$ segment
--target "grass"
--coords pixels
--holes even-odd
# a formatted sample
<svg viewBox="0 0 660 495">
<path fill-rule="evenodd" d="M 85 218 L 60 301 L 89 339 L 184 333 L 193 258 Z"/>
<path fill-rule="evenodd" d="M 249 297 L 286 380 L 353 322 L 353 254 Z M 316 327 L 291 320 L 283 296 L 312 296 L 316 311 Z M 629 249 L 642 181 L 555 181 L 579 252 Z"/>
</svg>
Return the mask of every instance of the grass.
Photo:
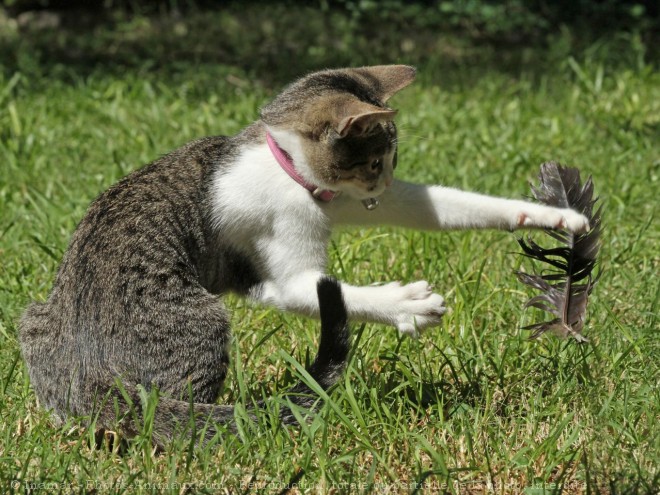
<svg viewBox="0 0 660 495">
<path fill-rule="evenodd" d="M 483 46 L 466 35 L 442 36 L 420 29 L 414 50 L 369 42 L 348 20 L 344 28 L 328 27 L 342 35 L 340 49 L 323 51 L 323 15 L 306 12 L 308 22 L 296 30 L 296 14 L 277 11 L 274 18 L 287 27 L 288 51 L 308 37 L 311 41 L 295 67 L 268 73 L 257 35 L 240 29 L 240 12 L 202 13 L 183 21 L 159 16 L 89 28 L 99 36 L 37 32 L 25 39 L 5 18 L 3 65 L 0 87 L 0 486 L 4 492 L 197 493 L 279 492 L 294 484 L 294 492 L 485 493 L 651 493 L 660 483 L 660 375 L 658 335 L 659 268 L 657 211 L 660 176 L 660 79 L 657 62 L 640 36 L 629 32 L 584 39 L 567 28 L 544 46 L 512 47 Z M 28 301 L 45 299 L 70 236 L 90 201 L 122 175 L 197 136 L 234 133 L 257 117 L 258 107 L 299 70 L 341 63 L 370 63 L 409 60 L 420 66 L 419 81 L 395 99 L 401 136 L 398 176 L 413 181 L 439 183 L 499 195 L 524 197 L 540 163 L 553 158 L 593 176 L 597 192 L 606 204 L 602 254 L 603 274 L 590 303 L 586 345 L 547 337 L 531 342 L 521 327 L 542 316 L 521 308 L 528 294 L 512 273 L 523 264 L 513 235 L 501 232 L 422 233 L 395 229 L 347 230 L 336 234 L 331 245 L 331 273 L 354 284 L 426 278 L 445 296 L 452 309 L 441 327 L 425 333 L 419 340 L 401 339 L 391 327 L 354 325 L 352 358 L 343 382 L 330 393 L 328 403 L 310 423 L 292 429 L 268 424 L 268 410 L 258 425 L 245 424 L 239 436 L 228 437 L 195 452 L 182 440 L 156 456 L 151 451 L 147 432 L 130 442 L 124 454 L 90 447 L 92 434 L 74 421 L 57 429 L 37 404 L 18 350 L 16 322 Z M 319 324 L 228 296 L 235 332 L 233 367 L 221 402 L 239 402 L 239 409 L 265 394 L 280 397 L 314 350 Z M 172 21 L 193 32 L 190 51 L 168 63 L 166 54 L 128 56 L 127 38 L 139 45 Z M 214 32 L 216 21 L 239 50 L 211 57 L 193 41 Z M 373 51 L 350 53 L 350 40 Z"/>
</svg>

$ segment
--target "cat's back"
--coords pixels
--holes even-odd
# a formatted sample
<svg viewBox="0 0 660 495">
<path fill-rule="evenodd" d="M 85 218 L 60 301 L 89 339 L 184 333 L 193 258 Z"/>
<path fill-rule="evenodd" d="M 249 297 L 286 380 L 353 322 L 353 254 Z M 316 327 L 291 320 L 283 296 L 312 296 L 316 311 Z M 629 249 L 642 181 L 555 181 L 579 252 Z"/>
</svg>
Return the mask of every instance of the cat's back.
<svg viewBox="0 0 660 495">
<path fill-rule="evenodd" d="M 97 335 L 101 332 L 114 332 L 156 309 L 156 304 L 167 304 L 167 298 L 183 297 L 198 288 L 197 265 L 206 248 L 205 215 L 205 189 L 214 168 L 221 167 L 232 147 L 231 138 L 220 136 L 195 140 L 124 177 L 98 196 L 91 204 L 75 230 L 60 265 L 48 300 L 43 303 L 34 303 L 27 308 L 21 320 L 19 334 L 25 353 L 32 343 L 43 351 L 53 345 L 57 348 L 73 335 Z"/>
<path fill-rule="evenodd" d="M 207 250 L 208 236 L 205 218 L 207 206 L 206 189 L 214 171 L 232 157 L 233 138 L 218 136 L 195 140 L 124 177 L 101 194 L 93 201 L 74 232 L 57 273 L 48 301 L 42 305 L 33 305 L 26 313 L 23 323 L 35 323 L 22 326 L 25 333 L 30 328 L 36 332 L 77 332 L 103 328 L 110 332 L 119 319 L 130 320 L 153 309 L 157 299 L 183 297 L 199 289 L 198 271 Z"/>
<path fill-rule="evenodd" d="M 62 264 L 56 285 L 64 272 L 85 273 L 89 279 L 92 271 L 118 269 L 129 260 L 142 259 L 145 263 L 157 256 L 160 261 L 177 256 L 181 262 L 193 262 L 204 248 L 204 228 L 205 190 L 212 169 L 221 162 L 229 143 L 229 137 L 209 137 L 194 141 L 133 172 L 110 187 L 93 201 L 74 233 Z"/>
<path fill-rule="evenodd" d="M 169 382 L 167 371 L 177 366 L 166 359 L 193 359 L 185 354 L 187 348 L 195 350 L 199 343 L 187 332 L 177 341 L 173 336 L 193 322 L 213 322 L 221 336 L 225 318 L 216 301 L 200 287 L 197 268 L 208 244 L 205 218 L 207 184 L 217 167 L 223 167 L 233 148 L 232 137 L 210 137 L 191 142 L 123 178 L 96 198 L 76 228 L 58 271 L 51 294 L 46 302 L 33 304 L 26 309 L 19 326 L 19 338 L 33 385 L 43 403 L 61 412 L 67 409 L 80 410 L 90 399 L 83 390 L 93 382 L 85 379 L 109 367 L 136 380 L 165 387 Z M 224 352 L 204 343 L 212 361 Z M 209 335 L 221 346 L 224 341 L 210 331 Z M 71 396 L 62 388 L 71 383 Z"/>
<path fill-rule="evenodd" d="M 96 233 L 115 229 L 117 224 L 130 224 L 137 221 L 149 221 L 139 226 L 146 227 L 150 224 L 156 225 L 161 229 L 170 223 L 165 215 L 175 215 L 174 221 L 180 216 L 191 218 L 197 214 L 205 193 L 205 185 L 208 180 L 212 169 L 220 164 L 230 145 L 230 138 L 219 136 L 199 139 L 191 142 L 165 155 L 151 163 L 131 173 L 110 187 L 93 201 L 77 228 L 73 238 L 82 237 L 79 232 L 90 225 Z M 135 229 L 127 228 L 124 235 L 114 240 L 120 241 L 132 237 Z M 189 210 L 192 205 L 198 206 Z"/>
</svg>

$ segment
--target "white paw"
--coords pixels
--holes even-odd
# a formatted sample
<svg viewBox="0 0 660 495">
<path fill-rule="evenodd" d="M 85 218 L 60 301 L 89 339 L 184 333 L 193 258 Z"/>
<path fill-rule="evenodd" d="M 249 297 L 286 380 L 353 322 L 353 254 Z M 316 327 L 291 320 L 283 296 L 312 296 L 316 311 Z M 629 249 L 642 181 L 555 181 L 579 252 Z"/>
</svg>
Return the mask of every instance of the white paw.
<svg viewBox="0 0 660 495">
<path fill-rule="evenodd" d="M 538 228 L 546 228 L 566 230 L 573 233 L 582 233 L 588 231 L 590 227 L 588 219 L 583 215 L 571 209 L 563 208 L 542 207 L 536 211 L 532 210 L 519 213 L 517 219 L 517 224 L 519 227 Z"/>
<path fill-rule="evenodd" d="M 414 337 L 418 337 L 418 332 L 426 328 L 439 325 L 442 317 L 447 311 L 443 297 L 432 292 L 431 286 L 426 281 L 419 281 L 402 286 L 399 282 L 395 282 L 387 285 L 389 289 L 396 292 L 397 301 L 393 308 L 395 312 L 394 317 L 394 322 L 400 333 Z"/>
<path fill-rule="evenodd" d="M 587 232 L 590 228 L 589 221 L 586 216 L 575 211 L 570 209 L 563 209 L 563 215 L 562 228 L 577 234 Z"/>
</svg>

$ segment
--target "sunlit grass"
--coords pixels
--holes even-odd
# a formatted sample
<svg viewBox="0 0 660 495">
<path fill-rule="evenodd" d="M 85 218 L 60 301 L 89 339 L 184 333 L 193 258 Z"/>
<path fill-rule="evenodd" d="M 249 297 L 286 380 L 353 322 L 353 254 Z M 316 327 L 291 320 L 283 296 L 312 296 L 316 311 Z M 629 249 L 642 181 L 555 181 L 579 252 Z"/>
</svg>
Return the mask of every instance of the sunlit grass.
<svg viewBox="0 0 660 495">
<path fill-rule="evenodd" d="M 451 309 L 441 328 L 429 331 L 417 341 L 399 338 L 392 327 L 354 325 L 352 358 L 344 379 L 330 394 L 330 402 L 309 424 L 285 430 L 268 420 L 269 410 L 258 425 L 245 424 L 239 437 L 224 437 L 193 453 L 184 439 L 155 456 L 144 436 L 130 442 L 124 455 L 90 447 L 92 435 L 73 422 L 57 429 L 36 403 L 16 341 L 16 320 L 29 300 L 44 300 L 72 231 L 92 199 L 121 176 L 185 142 L 205 134 L 233 134 L 253 120 L 272 90 L 249 80 L 238 87 L 227 66 L 209 70 L 223 77 L 199 76 L 199 67 L 182 65 L 176 77 L 161 79 L 159 72 L 106 73 L 100 68 L 85 76 L 41 79 L 32 73 L 5 74 L 0 87 L 0 241 L 0 484 L 21 492 L 28 487 L 79 492 L 152 493 L 189 486 L 192 493 L 230 493 L 260 486 L 276 492 L 295 482 L 302 492 L 424 491 L 425 487 L 457 493 L 555 493 L 562 487 L 568 492 L 649 492 L 660 479 L 658 301 L 660 295 L 657 216 L 659 173 L 660 78 L 654 68 L 631 56 L 630 63 L 611 65 L 604 45 L 557 59 L 549 72 L 526 65 L 519 73 L 467 70 L 457 78 L 441 77 L 432 58 L 420 67 L 419 81 L 395 100 L 401 137 L 399 177 L 418 182 L 434 182 L 510 197 L 525 196 L 542 160 L 556 159 L 592 175 L 605 207 L 602 257 L 603 275 L 591 299 L 586 345 L 546 338 L 530 342 L 522 328 L 540 315 L 522 309 L 527 293 L 512 274 L 523 262 L 512 234 L 501 232 L 420 233 L 388 228 L 339 231 L 332 240 L 330 272 L 350 283 L 426 279 L 445 297 Z M 265 394 L 280 396 L 315 350 L 318 323 L 228 297 L 235 333 L 233 368 L 221 402 L 238 402 L 242 410 Z"/>
</svg>

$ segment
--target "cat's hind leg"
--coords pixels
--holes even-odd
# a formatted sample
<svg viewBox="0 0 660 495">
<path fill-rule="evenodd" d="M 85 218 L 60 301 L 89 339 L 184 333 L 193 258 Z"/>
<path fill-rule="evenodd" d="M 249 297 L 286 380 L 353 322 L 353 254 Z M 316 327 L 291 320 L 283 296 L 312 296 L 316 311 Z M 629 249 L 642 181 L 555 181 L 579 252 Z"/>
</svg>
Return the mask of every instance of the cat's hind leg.
<svg viewBox="0 0 660 495">
<path fill-rule="evenodd" d="M 70 339 L 62 332 L 62 323 L 59 312 L 53 309 L 50 303 L 44 303 L 34 302 L 26 309 L 19 323 L 18 338 L 32 386 L 41 405 L 53 414 L 54 423 L 61 424 L 67 415 L 67 411 L 75 397 L 71 396 L 71 384 L 75 371 L 75 360 L 72 355 Z"/>
</svg>

